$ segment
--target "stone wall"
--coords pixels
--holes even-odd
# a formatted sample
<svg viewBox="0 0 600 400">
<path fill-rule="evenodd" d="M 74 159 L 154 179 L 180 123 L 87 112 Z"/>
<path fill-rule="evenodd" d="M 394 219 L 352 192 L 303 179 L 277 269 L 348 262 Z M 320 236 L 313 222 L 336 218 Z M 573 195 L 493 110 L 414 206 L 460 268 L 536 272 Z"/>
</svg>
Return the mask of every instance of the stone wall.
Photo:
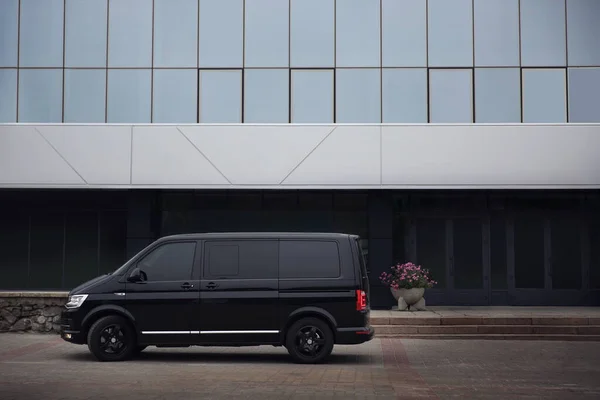
<svg viewBox="0 0 600 400">
<path fill-rule="evenodd" d="M 59 325 L 60 315 L 63 309 L 67 299 L 67 292 L 0 292 L 0 332 L 25 332 L 58 333 L 60 328 Z"/>
</svg>

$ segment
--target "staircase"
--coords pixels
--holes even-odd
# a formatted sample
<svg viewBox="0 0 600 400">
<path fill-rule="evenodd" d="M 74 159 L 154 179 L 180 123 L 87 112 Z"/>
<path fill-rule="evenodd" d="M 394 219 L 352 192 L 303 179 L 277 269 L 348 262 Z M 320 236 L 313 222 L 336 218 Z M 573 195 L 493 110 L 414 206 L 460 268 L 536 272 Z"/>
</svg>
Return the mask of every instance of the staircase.
<svg viewBox="0 0 600 400">
<path fill-rule="evenodd" d="M 493 312 L 488 312 L 483 315 L 475 310 L 468 312 L 457 312 L 455 308 L 452 313 L 442 310 L 419 312 L 371 311 L 371 324 L 375 329 L 376 337 L 381 338 L 445 339 L 477 339 L 500 340 L 552 340 L 575 341 L 600 341 L 600 320 L 599 309 L 595 309 L 587 315 L 579 315 L 573 316 L 561 314 L 549 315 L 548 311 L 528 314 L 520 310 L 512 315 L 499 315 Z"/>
</svg>

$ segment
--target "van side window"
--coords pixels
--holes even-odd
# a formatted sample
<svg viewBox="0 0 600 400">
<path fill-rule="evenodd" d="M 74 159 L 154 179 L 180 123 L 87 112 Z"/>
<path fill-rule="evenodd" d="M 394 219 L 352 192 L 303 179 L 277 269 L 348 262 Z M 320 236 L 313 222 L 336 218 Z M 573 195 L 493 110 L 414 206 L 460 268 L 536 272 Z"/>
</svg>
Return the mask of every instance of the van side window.
<svg viewBox="0 0 600 400">
<path fill-rule="evenodd" d="M 195 242 L 179 242 L 177 243 L 168 243 L 160 246 L 149 253 L 137 264 L 138 268 L 145 273 L 149 282 L 156 281 L 170 281 L 189 280 L 191 276 L 194 259 L 196 244 Z"/>
<path fill-rule="evenodd" d="M 218 279 L 278 279 L 278 242 L 275 240 L 226 240 L 224 241 L 206 241 L 205 246 L 203 276 L 207 278 Z"/>
<path fill-rule="evenodd" d="M 280 279 L 294 279 L 337 278 L 341 276 L 339 251 L 337 242 L 333 241 L 291 240 L 281 240 L 280 245 L 279 270 Z"/>
</svg>

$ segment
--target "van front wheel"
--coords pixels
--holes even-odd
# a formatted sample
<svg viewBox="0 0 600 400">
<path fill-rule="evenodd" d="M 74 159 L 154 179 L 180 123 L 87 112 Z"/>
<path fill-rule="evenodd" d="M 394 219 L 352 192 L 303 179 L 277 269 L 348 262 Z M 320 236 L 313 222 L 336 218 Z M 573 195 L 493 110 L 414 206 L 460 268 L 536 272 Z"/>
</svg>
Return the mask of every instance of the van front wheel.
<svg viewBox="0 0 600 400">
<path fill-rule="evenodd" d="M 316 318 L 303 318 L 292 325 L 287 333 L 285 346 L 288 352 L 295 362 L 305 364 L 315 364 L 323 362 L 331 353 L 333 349 L 334 343 L 333 333 L 326 322 Z"/>
<path fill-rule="evenodd" d="M 110 315 L 101 318 L 93 324 L 88 333 L 88 347 L 91 353 L 100 361 L 122 361 L 130 358 L 134 353 L 136 349 L 136 340 L 135 333 L 126 320 L 120 316 Z"/>
</svg>

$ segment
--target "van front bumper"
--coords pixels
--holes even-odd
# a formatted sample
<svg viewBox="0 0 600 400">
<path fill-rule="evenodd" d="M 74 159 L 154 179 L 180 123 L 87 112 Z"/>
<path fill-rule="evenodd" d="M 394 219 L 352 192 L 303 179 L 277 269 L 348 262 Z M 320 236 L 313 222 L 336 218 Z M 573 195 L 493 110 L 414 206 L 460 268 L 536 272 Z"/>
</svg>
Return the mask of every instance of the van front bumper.
<svg viewBox="0 0 600 400">
<path fill-rule="evenodd" d="M 68 342 L 76 344 L 86 344 L 86 339 L 83 333 L 79 330 L 79 325 L 76 318 L 72 318 L 76 315 L 68 310 L 64 310 L 61 315 L 60 326 L 60 335 L 62 339 Z"/>
<path fill-rule="evenodd" d="M 336 334 L 336 344 L 348 345 L 353 344 L 359 344 L 367 342 L 373 339 L 375 332 L 374 328 L 370 326 L 366 327 L 348 328 L 338 328 Z"/>
</svg>

